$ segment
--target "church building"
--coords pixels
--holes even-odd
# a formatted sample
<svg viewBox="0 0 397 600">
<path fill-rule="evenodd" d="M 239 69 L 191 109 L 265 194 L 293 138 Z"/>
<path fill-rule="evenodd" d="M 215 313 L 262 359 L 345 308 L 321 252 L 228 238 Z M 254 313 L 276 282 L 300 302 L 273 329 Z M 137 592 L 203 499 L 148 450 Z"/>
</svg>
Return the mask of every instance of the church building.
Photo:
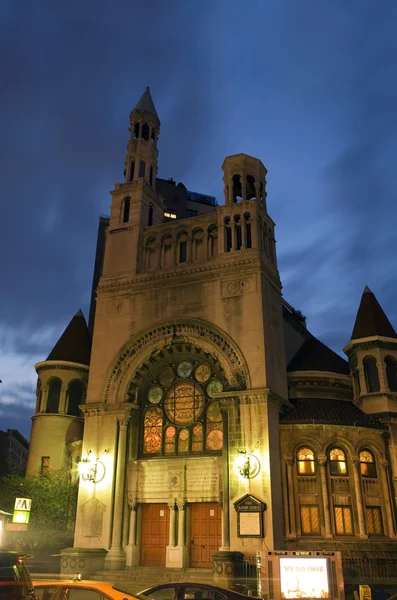
<svg viewBox="0 0 397 600">
<path fill-rule="evenodd" d="M 124 177 L 111 193 L 110 217 L 100 218 L 89 324 L 79 310 L 45 361 L 37 363 L 38 385 L 27 473 L 67 467 L 80 481 L 74 547 L 62 551 L 62 573 L 112 571 L 139 566 L 181 569 L 213 569 L 218 580 L 236 577 L 242 562 L 254 564 L 258 550 L 341 550 L 345 581 L 387 582 L 397 578 L 397 535 L 397 334 L 371 291 L 365 287 L 352 332 L 346 331 L 345 361 L 308 331 L 305 317 L 283 298 L 276 257 L 275 226 L 268 211 L 266 187 L 267 170 L 259 159 L 243 154 L 229 156 L 223 161 L 224 202 L 218 205 L 214 197 L 189 191 L 183 184 L 157 178 L 160 122 L 148 88 L 131 113 Z"/>
</svg>

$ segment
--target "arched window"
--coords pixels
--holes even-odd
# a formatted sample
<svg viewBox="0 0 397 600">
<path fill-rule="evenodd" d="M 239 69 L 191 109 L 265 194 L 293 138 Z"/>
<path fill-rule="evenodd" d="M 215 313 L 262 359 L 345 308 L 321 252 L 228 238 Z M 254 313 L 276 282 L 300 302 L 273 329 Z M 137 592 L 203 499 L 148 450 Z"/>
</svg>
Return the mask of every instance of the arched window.
<svg viewBox="0 0 397 600">
<path fill-rule="evenodd" d="M 154 128 L 153 127 L 151 134 L 151 142 L 154 143 L 155 141 L 156 133 Z"/>
<path fill-rule="evenodd" d="M 134 129 L 134 139 L 138 139 L 139 138 L 140 126 L 139 122 L 135 124 Z"/>
<path fill-rule="evenodd" d="M 303 447 L 298 450 L 297 455 L 297 469 L 299 475 L 315 475 L 315 467 L 314 454 L 311 448 Z"/>
<path fill-rule="evenodd" d="M 389 356 L 385 358 L 386 372 L 386 376 L 389 389 L 392 392 L 397 392 L 397 361 L 393 358 Z"/>
<path fill-rule="evenodd" d="M 153 168 L 154 167 L 150 166 L 149 177 L 149 183 L 152 188 L 153 182 Z"/>
<path fill-rule="evenodd" d="M 128 222 L 129 221 L 130 213 L 130 198 L 128 197 L 126 197 L 123 202 L 122 221 L 124 223 Z"/>
<path fill-rule="evenodd" d="M 135 162 L 133 160 L 130 165 L 130 171 L 129 180 L 132 181 L 134 180 Z"/>
<path fill-rule="evenodd" d="M 149 139 L 149 127 L 147 123 L 144 123 L 142 127 L 142 139 L 146 140 L 147 142 Z"/>
<path fill-rule="evenodd" d="M 376 465 L 374 458 L 374 456 L 369 450 L 365 449 L 359 453 L 360 469 L 362 477 L 377 478 Z"/>
<path fill-rule="evenodd" d="M 145 412 L 144 425 L 144 454 L 160 454 L 162 450 L 162 437 L 163 415 L 163 411 L 159 408 L 150 408 Z"/>
<path fill-rule="evenodd" d="M 329 453 L 329 457 L 330 473 L 332 475 L 348 475 L 346 457 L 344 452 L 339 448 L 332 448 Z"/>
<path fill-rule="evenodd" d="M 233 202 L 238 202 L 242 200 L 242 190 L 241 177 L 239 174 L 235 174 L 232 179 L 233 185 Z"/>
<path fill-rule="evenodd" d="M 244 216 L 244 220 L 246 231 L 246 248 L 252 248 L 252 237 L 251 230 L 250 213 L 245 213 Z"/>
<path fill-rule="evenodd" d="M 256 198 L 255 182 L 255 178 L 253 176 L 249 175 L 246 178 L 247 183 L 246 184 L 246 188 L 247 200 L 254 199 Z"/>
<path fill-rule="evenodd" d="M 145 163 L 144 161 L 140 161 L 139 176 L 139 178 L 144 178 L 145 176 Z"/>
<path fill-rule="evenodd" d="M 225 233 L 225 238 L 224 236 L 225 242 L 225 252 L 230 252 L 232 248 L 232 235 L 230 223 L 230 217 L 225 217 L 224 221 Z"/>
<path fill-rule="evenodd" d="M 377 365 L 375 357 L 371 356 L 368 356 L 363 359 L 364 372 L 367 390 L 367 392 L 378 392 L 380 389 L 379 377 Z"/>
<path fill-rule="evenodd" d="M 61 380 L 57 379 L 58 378 L 54 378 L 49 381 L 48 387 L 48 393 L 47 398 L 46 413 L 58 413 L 61 390 L 62 385 Z"/>
<path fill-rule="evenodd" d="M 67 395 L 68 393 L 68 397 L 67 414 L 75 416 L 80 416 L 81 412 L 79 408 L 79 405 L 83 404 L 85 400 L 85 383 L 79 380 L 73 380 L 69 385 Z"/>
<path fill-rule="evenodd" d="M 148 225 L 149 227 L 153 225 L 153 206 L 151 203 L 149 206 L 148 221 Z"/>
</svg>

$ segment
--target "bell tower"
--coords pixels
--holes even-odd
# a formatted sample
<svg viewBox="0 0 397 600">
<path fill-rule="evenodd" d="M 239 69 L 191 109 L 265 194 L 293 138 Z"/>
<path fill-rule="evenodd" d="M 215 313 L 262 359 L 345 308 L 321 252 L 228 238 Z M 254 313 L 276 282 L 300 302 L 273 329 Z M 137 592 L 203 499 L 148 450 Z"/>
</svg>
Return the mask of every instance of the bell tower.
<svg viewBox="0 0 397 600">
<path fill-rule="evenodd" d="M 164 206 L 162 198 L 155 190 L 156 184 L 158 150 L 157 144 L 160 128 L 160 122 L 148 87 L 144 93 L 130 115 L 129 140 L 127 146 L 127 152 L 125 161 L 124 182 L 115 184 L 115 188 L 111 193 L 112 198 L 110 222 L 106 235 L 106 244 L 103 273 L 104 276 L 115 276 L 120 273 L 131 272 L 142 272 L 143 267 L 142 235 L 145 228 L 162 223 L 164 219 Z"/>
</svg>

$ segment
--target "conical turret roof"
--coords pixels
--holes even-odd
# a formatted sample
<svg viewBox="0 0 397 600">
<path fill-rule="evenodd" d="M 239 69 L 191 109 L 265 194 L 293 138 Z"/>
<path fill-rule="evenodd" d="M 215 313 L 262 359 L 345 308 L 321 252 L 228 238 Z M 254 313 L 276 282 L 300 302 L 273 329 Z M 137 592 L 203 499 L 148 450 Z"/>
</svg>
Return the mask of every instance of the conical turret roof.
<svg viewBox="0 0 397 600">
<path fill-rule="evenodd" d="M 380 305 L 372 291 L 366 286 L 363 292 L 351 338 L 352 340 L 375 336 L 393 338 L 397 338 L 397 334 Z"/>
<path fill-rule="evenodd" d="M 134 111 L 148 112 L 154 115 L 158 120 L 159 118 L 156 109 L 153 102 L 149 87 L 148 86 L 137 104 L 133 110 Z"/>
<path fill-rule="evenodd" d="M 322 371 L 348 375 L 350 371 L 348 362 L 346 361 L 319 340 L 311 335 L 303 344 L 296 354 L 289 363 L 287 368 L 288 372 L 299 371 Z"/>
<path fill-rule="evenodd" d="M 90 365 L 91 339 L 89 332 L 83 313 L 80 309 L 71 320 L 61 336 L 48 356 L 46 360 L 56 360 L 67 361 L 86 365 Z"/>
</svg>

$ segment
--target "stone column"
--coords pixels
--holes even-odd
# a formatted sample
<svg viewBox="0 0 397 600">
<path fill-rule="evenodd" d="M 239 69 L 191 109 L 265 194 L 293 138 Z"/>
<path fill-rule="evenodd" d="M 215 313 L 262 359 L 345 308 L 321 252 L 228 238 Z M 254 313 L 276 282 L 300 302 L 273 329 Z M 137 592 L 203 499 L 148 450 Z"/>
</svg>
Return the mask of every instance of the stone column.
<svg viewBox="0 0 397 600">
<path fill-rule="evenodd" d="M 186 506 L 185 502 L 180 502 L 182 503 L 178 503 L 178 543 L 177 545 L 182 548 L 185 546 L 185 522 L 186 510 Z"/>
<path fill-rule="evenodd" d="M 67 405 L 67 395 L 68 385 L 62 385 L 61 388 L 59 403 L 58 408 L 58 413 L 62 414 L 66 413 L 67 408 L 66 403 Z"/>
<path fill-rule="evenodd" d="M 259 202 L 261 197 L 260 194 L 260 182 L 259 180 L 255 180 L 255 190 L 256 198 L 257 202 Z"/>
<path fill-rule="evenodd" d="M 236 233 L 236 227 L 235 223 L 231 221 L 230 227 L 231 231 L 231 251 L 237 250 L 236 249 L 237 238 Z"/>
<path fill-rule="evenodd" d="M 169 546 L 173 548 L 176 544 L 175 545 L 176 521 L 176 512 L 177 506 L 173 503 L 169 505 L 170 513 L 169 537 Z"/>
<path fill-rule="evenodd" d="M 359 537 L 364 538 L 368 537 L 366 533 L 365 524 L 364 510 L 363 505 L 363 497 L 361 485 L 360 465 L 358 457 L 352 460 L 353 463 L 354 481 L 355 492 L 357 504 L 357 509 L 359 529 Z"/>
<path fill-rule="evenodd" d="M 126 565 L 127 567 L 139 565 L 139 548 L 137 544 L 137 514 L 138 506 L 136 502 L 132 498 L 128 498 L 128 502 L 130 510 L 129 519 L 129 536 L 128 543 L 125 549 L 126 555 Z"/>
<path fill-rule="evenodd" d="M 225 551 L 230 551 L 230 516 L 229 512 L 230 508 L 229 472 L 229 430 L 228 432 L 229 424 L 229 416 L 227 410 L 221 410 L 221 413 L 223 421 L 223 446 L 222 450 L 223 466 L 223 495 L 222 518 L 222 545 L 220 550 Z"/>
<path fill-rule="evenodd" d="M 40 412 L 46 412 L 48 396 L 48 385 L 46 385 L 42 387 L 42 392 L 41 401 L 39 409 Z"/>
<path fill-rule="evenodd" d="M 124 568 L 126 559 L 126 555 L 121 546 L 122 540 L 122 523 L 125 483 L 126 451 L 127 433 L 128 419 L 118 419 L 119 433 L 117 448 L 117 461 L 115 485 L 114 503 L 113 508 L 113 523 L 111 547 L 106 557 L 105 565 L 107 570 L 118 570 Z"/>
<path fill-rule="evenodd" d="M 246 190 L 247 183 L 246 176 L 244 173 L 240 178 L 241 182 L 242 194 L 242 201 L 246 201 L 247 197 Z"/>
<path fill-rule="evenodd" d="M 290 530 L 288 537 L 294 539 L 297 537 L 296 528 L 295 502 L 294 493 L 293 470 L 293 458 L 286 458 L 287 472 L 288 498 Z"/>
<path fill-rule="evenodd" d="M 247 246 L 247 238 L 246 225 L 246 221 L 243 219 L 241 222 L 242 240 L 242 249 L 245 249 Z"/>
<path fill-rule="evenodd" d="M 228 191 L 229 189 L 228 196 L 229 204 L 232 205 L 233 203 L 233 180 L 231 179 L 228 184 Z"/>
<path fill-rule="evenodd" d="M 327 481 L 326 464 L 327 462 L 326 457 L 319 457 L 318 462 L 320 466 L 320 471 L 321 483 L 323 506 L 324 515 L 325 537 L 328 538 L 332 538 L 330 514 L 330 509 L 328 492 Z"/>
<path fill-rule="evenodd" d="M 258 221 L 256 217 L 251 217 L 251 230 L 252 248 L 257 249 L 259 248 L 258 231 Z"/>
<path fill-rule="evenodd" d="M 187 243 L 187 261 L 185 262 L 189 263 L 192 262 L 192 248 L 193 242 L 192 238 L 188 236 L 186 241 Z"/>
<path fill-rule="evenodd" d="M 381 467 L 381 483 L 383 491 L 384 504 L 386 513 L 388 529 L 388 536 L 395 539 L 397 537 L 395 532 L 391 507 L 392 500 L 389 488 L 388 481 L 388 461 L 383 461 L 380 463 Z"/>
</svg>

